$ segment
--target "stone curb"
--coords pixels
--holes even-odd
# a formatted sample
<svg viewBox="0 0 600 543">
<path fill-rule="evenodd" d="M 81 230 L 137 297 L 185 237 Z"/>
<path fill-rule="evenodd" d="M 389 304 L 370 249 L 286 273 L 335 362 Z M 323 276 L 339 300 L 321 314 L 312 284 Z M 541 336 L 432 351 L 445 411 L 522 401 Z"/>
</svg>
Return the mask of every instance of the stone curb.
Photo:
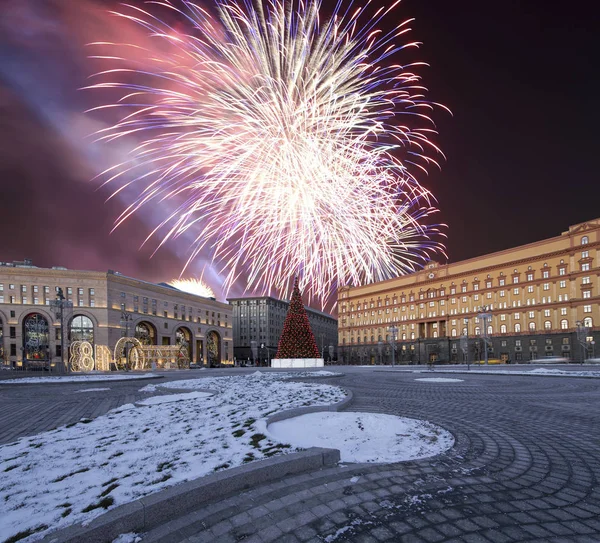
<svg viewBox="0 0 600 543">
<path fill-rule="evenodd" d="M 86 526 L 76 525 L 57 531 L 46 536 L 41 541 L 45 543 L 104 543 L 111 542 L 121 534 L 134 532 L 139 533 L 147 531 L 190 512 L 209 501 L 217 499 L 234 492 L 245 490 L 253 486 L 285 477 L 338 464 L 341 455 L 337 449 L 312 448 L 301 452 L 275 457 L 230 469 L 177 485 L 118 507 L 94 519 Z"/>
<path fill-rule="evenodd" d="M 151 377 L 137 378 L 133 379 L 129 378 L 100 379 L 95 380 L 89 379 L 82 381 L 49 381 L 37 383 L 31 382 L 22 383 L 17 381 L 26 378 L 30 378 L 30 376 L 18 377 L 13 377 L 5 379 L 0 379 L 0 385 L 6 384 L 8 382 L 24 386 L 29 385 L 50 385 L 63 384 L 84 385 L 88 383 L 101 383 L 128 382 L 141 382 L 150 380 L 163 379 L 164 375 L 154 375 Z"/>
<path fill-rule="evenodd" d="M 350 406 L 353 401 L 353 395 L 352 391 L 343 387 L 339 387 L 347 393 L 346 398 L 334 404 L 328 405 L 303 407 L 282 411 L 274 414 L 266 419 L 266 424 L 267 428 L 272 423 L 314 412 L 328 412 L 339 411 Z"/>
</svg>

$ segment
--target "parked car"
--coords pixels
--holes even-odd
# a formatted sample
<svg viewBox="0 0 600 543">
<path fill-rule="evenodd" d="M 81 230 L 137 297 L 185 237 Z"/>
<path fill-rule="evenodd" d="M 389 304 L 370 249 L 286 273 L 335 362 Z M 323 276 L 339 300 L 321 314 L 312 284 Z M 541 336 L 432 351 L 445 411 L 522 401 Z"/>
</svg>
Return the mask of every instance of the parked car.
<svg viewBox="0 0 600 543">
<path fill-rule="evenodd" d="M 202 368 L 202 364 L 192 362 L 189 366 L 190 369 L 198 369 Z"/>
</svg>

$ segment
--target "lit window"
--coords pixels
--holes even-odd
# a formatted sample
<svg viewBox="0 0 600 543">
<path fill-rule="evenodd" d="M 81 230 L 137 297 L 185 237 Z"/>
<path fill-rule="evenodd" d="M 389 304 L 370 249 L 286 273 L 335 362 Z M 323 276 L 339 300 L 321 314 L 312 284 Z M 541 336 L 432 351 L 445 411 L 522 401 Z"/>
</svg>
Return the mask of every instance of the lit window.
<svg viewBox="0 0 600 543">
<path fill-rule="evenodd" d="M 568 312 L 567 308 L 561 308 L 561 315 L 567 315 L 567 310 Z"/>
<path fill-rule="evenodd" d="M 548 291 L 550 288 L 550 284 L 548 283 L 544 283 L 543 285 L 543 289 L 544 291 Z"/>
<path fill-rule="evenodd" d="M 514 288 L 513 291 L 513 295 L 519 295 L 519 288 Z"/>
<path fill-rule="evenodd" d="M 534 291 L 534 287 L 535 286 L 531 285 L 527 287 L 527 292 L 529 293 L 533 293 Z"/>
<path fill-rule="evenodd" d="M 566 275 L 566 268 L 560 268 L 559 271 L 559 275 L 563 276 Z"/>
<path fill-rule="evenodd" d="M 532 311 L 530 311 L 529 314 L 528 313 L 530 319 L 533 319 L 535 315 L 536 314 Z"/>
<path fill-rule="evenodd" d="M 502 334 L 506 334 L 507 332 L 507 327 L 504 323 L 503 325 L 501 325 L 500 329 L 500 333 Z"/>
<path fill-rule="evenodd" d="M 584 245 L 589 243 L 589 238 L 586 236 L 585 236 L 581 238 L 581 245 Z"/>
<path fill-rule="evenodd" d="M 504 286 L 505 284 L 505 279 L 501 279 L 500 278 L 499 283 L 500 286 Z"/>
<path fill-rule="evenodd" d="M 581 265 L 581 271 L 589 271 L 590 269 L 590 265 L 589 263 L 585 263 Z"/>
<path fill-rule="evenodd" d="M 560 325 L 561 325 L 561 329 L 565 330 L 568 329 L 568 320 L 564 319 L 562 319 Z"/>
<path fill-rule="evenodd" d="M 501 298 L 502 297 L 505 297 L 505 291 L 503 290 L 501 290 L 499 294 Z"/>
<path fill-rule="evenodd" d="M 543 278 L 548 278 L 549 276 L 549 271 L 545 270 L 544 272 L 543 270 Z"/>
<path fill-rule="evenodd" d="M 532 281 L 534 277 L 533 273 L 529 273 L 528 275 L 527 273 L 527 279 L 528 281 Z"/>
<path fill-rule="evenodd" d="M 521 327 L 520 323 L 515 323 L 514 327 L 514 331 L 517 333 L 520 333 L 521 331 Z"/>
<path fill-rule="evenodd" d="M 593 326 L 593 322 L 591 317 L 588 317 L 584 319 L 584 326 L 590 328 L 594 327 Z"/>
<path fill-rule="evenodd" d="M 591 282 L 591 278 L 588 276 L 584 276 L 582 279 L 582 284 L 590 284 Z"/>
<path fill-rule="evenodd" d="M 544 329 L 547 330 L 551 330 L 552 328 L 551 321 L 545 321 L 544 324 Z"/>
<path fill-rule="evenodd" d="M 589 291 L 583 291 L 583 297 L 584 299 L 588 299 L 591 298 L 591 291 L 587 290 Z"/>
<path fill-rule="evenodd" d="M 530 322 L 529 325 L 529 330 L 531 331 L 535 331 L 536 327 L 534 322 Z"/>
<path fill-rule="evenodd" d="M 547 310 L 544 310 L 544 316 L 546 317 L 550 317 L 551 315 L 551 313 L 549 309 L 545 309 Z"/>
<path fill-rule="evenodd" d="M 563 289 L 561 288 L 566 288 L 566 282 L 565 280 L 561 280 L 559 283 L 560 288 Z M 583 279 L 585 280 L 585 276 Z M 584 282 L 585 284 L 585 281 Z"/>
<path fill-rule="evenodd" d="M 589 258 L 589 251 L 585 250 L 587 251 L 582 251 L 581 257 L 582 259 Z"/>
<path fill-rule="evenodd" d="M 500 320 L 502 321 L 506 321 L 506 316 L 505 314 L 501 314 L 500 316 Z"/>
<path fill-rule="evenodd" d="M 584 308 L 584 312 L 587 313 L 591 313 L 592 311 L 592 306 L 590 305 L 585 305 Z"/>
</svg>

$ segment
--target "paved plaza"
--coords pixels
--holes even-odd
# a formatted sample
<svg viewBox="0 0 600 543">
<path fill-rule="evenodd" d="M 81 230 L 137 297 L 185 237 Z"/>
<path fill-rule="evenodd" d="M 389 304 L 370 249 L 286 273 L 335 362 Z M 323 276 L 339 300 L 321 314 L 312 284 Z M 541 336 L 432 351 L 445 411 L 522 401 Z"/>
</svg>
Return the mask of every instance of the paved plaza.
<svg viewBox="0 0 600 543">
<path fill-rule="evenodd" d="M 463 382 L 419 382 L 414 379 L 425 377 L 399 368 L 335 368 L 345 374 L 341 377 L 329 378 L 322 382 L 341 385 L 353 391 L 354 401 L 349 410 L 384 413 L 429 420 L 454 433 L 456 445 L 446 453 L 430 459 L 387 465 L 346 464 L 260 486 L 206 506 L 144 535 L 143 542 L 327 542 L 348 541 L 360 543 L 388 541 L 415 542 L 600 542 L 600 379 L 469 374 L 445 375 Z M 96 417 L 119 405 L 149 396 L 138 390 L 152 381 L 123 382 L 0 387 L 0 444 L 89 417 Z M 166 380 L 256 371 L 250 370 L 190 371 L 164 374 Z M 84 388 L 110 387 L 110 391 L 77 393 Z"/>
</svg>

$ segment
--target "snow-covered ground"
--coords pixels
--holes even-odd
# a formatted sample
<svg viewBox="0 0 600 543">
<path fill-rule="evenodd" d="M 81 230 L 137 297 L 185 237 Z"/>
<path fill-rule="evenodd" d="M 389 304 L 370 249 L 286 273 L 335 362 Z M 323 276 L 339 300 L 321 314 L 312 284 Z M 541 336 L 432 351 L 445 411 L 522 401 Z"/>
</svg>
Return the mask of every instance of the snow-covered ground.
<svg viewBox="0 0 600 543">
<path fill-rule="evenodd" d="M 34 384 L 60 383 L 79 382 L 92 382 L 103 381 L 126 380 L 131 380 L 148 379 L 157 377 L 159 376 L 151 373 L 141 374 L 130 373 L 124 374 L 95 374 L 77 375 L 59 376 L 37 377 L 19 378 L 0 381 L 0 386 L 5 385 Z"/>
<path fill-rule="evenodd" d="M 463 382 L 463 380 L 461 379 L 447 378 L 418 378 L 414 381 L 429 382 L 447 383 L 450 382 Z"/>
<path fill-rule="evenodd" d="M 342 462 L 396 462 L 417 459 L 437 455 L 453 446 L 454 438 L 449 432 L 428 422 L 384 414 L 349 412 L 316 412 L 269 424 L 266 432 L 275 440 L 286 442 L 298 447 L 306 448 L 315 446 L 339 449 Z"/>
<path fill-rule="evenodd" d="M 145 390 L 176 390 L 177 401 L 145 406 L 126 404 L 94 420 L 85 419 L 79 423 L 17 441 L 0 447 L 0 542 L 20 532 L 33 534 L 22 541 L 31 541 L 43 537 L 49 530 L 92 519 L 109 509 L 183 481 L 194 479 L 220 470 L 294 450 L 288 443 L 275 440 L 258 431 L 259 424 L 269 415 L 282 410 L 307 406 L 333 404 L 346 396 L 342 389 L 318 383 L 291 383 L 285 378 L 298 377 L 296 373 L 255 373 L 251 375 L 193 379 L 150 385 Z M 212 396 L 200 393 L 200 389 L 216 391 Z"/>
</svg>

